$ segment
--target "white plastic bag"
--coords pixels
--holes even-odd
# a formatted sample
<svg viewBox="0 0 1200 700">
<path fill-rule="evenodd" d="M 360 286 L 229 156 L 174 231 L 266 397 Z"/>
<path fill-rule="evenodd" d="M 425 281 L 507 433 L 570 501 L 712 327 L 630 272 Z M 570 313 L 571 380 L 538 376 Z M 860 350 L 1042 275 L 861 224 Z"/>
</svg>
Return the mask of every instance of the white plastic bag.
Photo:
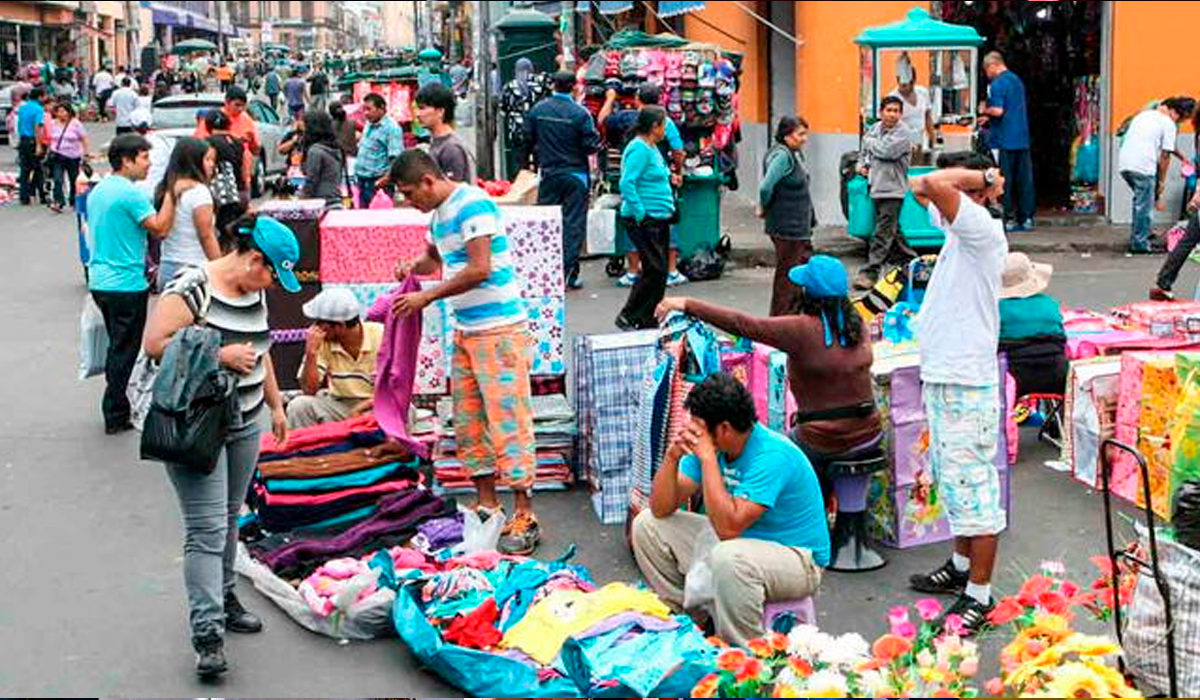
<svg viewBox="0 0 1200 700">
<path fill-rule="evenodd" d="M 147 356 L 144 351 L 141 351 L 135 364 L 129 381 L 126 394 L 132 408 L 131 421 L 137 430 L 141 431 L 152 400 L 153 386 L 158 373 L 159 364 Z"/>
<path fill-rule="evenodd" d="M 452 550 L 455 556 L 463 556 L 486 551 L 496 551 L 505 521 L 505 517 L 499 514 L 489 517 L 486 521 L 482 520 L 476 511 L 460 507 L 459 511 L 463 514 L 464 524 L 464 530 L 463 541 Z"/>
<path fill-rule="evenodd" d="M 688 611 L 697 610 L 707 610 L 712 613 L 712 606 L 715 600 L 715 592 L 710 561 L 710 556 L 714 547 L 720 542 L 711 525 L 706 525 L 694 542 L 692 565 L 686 575 L 684 595 L 684 609 Z"/>
<path fill-rule="evenodd" d="M 596 255 L 611 255 L 616 253 L 616 210 L 595 208 L 588 211 L 587 218 L 587 249 L 589 254 Z"/>
<path fill-rule="evenodd" d="M 79 379 L 82 380 L 105 373 L 109 341 L 102 314 L 89 293 L 85 298 L 80 320 L 80 354 Z"/>
</svg>

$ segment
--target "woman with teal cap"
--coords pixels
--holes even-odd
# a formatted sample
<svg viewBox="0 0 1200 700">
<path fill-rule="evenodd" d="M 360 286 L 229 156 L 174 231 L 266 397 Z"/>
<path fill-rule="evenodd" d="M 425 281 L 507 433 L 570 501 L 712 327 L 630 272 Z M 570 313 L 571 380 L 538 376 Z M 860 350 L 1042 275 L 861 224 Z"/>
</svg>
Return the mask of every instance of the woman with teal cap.
<svg viewBox="0 0 1200 700">
<path fill-rule="evenodd" d="M 232 425 L 215 469 L 207 475 L 169 462 L 165 468 L 178 497 L 185 527 L 184 574 L 190 613 L 193 646 L 197 654 L 196 673 L 205 679 L 218 676 L 227 670 L 222 643 L 225 631 L 251 633 L 262 631 L 262 621 L 244 608 L 234 593 L 233 563 L 238 539 L 238 516 L 258 460 L 261 434 L 269 423 L 276 441 L 281 444 L 287 441 L 287 419 L 271 360 L 265 290 L 277 283 L 291 293 L 301 289 L 293 270 L 300 257 L 299 244 L 290 229 L 272 218 L 250 214 L 235 222 L 232 250 L 223 256 L 198 267 L 185 267 L 167 286 L 147 325 L 144 343 L 146 354 L 155 360 L 161 358 L 173 336 L 184 328 L 201 322 L 222 334 L 221 364 L 238 376 L 238 393 L 241 412 Z"/>
<path fill-rule="evenodd" d="M 801 291 L 790 314 L 760 319 L 732 309 L 689 298 L 666 298 L 656 310 L 660 320 L 672 311 L 680 311 L 707 322 L 721 330 L 787 352 L 789 385 L 797 403 L 792 437 L 815 465 L 825 490 L 827 505 L 832 505 L 830 484 L 820 465 L 849 458 L 877 448 L 882 432 L 870 371 L 873 358 L 870 335 L 848 298 L 849 290 L 846 271 L 839 259 L 819 254 L 803 265 L 794 266 L 787 276 Z"/>
</svg>

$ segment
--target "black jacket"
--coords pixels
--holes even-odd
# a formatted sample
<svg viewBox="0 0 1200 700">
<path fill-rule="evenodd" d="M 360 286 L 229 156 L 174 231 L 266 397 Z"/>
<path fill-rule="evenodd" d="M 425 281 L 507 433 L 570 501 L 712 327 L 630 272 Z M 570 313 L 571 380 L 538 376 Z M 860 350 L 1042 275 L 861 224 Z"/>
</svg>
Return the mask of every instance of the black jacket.
<svg viewBox="0 0 1200 700">
<path fill-rule="evenodd" d="M 592 117 L 588 111 L 566 96 L 556 94 L 541 101 L 529 112 L 524 121 L 525 140 L 530 152 L 518 154 L 520 166 L 527 166 L 533 157 L 543 178 L 566 173 L 589 173 L 588 157 L 599 150 L 600 138 Z"/>
</svg>

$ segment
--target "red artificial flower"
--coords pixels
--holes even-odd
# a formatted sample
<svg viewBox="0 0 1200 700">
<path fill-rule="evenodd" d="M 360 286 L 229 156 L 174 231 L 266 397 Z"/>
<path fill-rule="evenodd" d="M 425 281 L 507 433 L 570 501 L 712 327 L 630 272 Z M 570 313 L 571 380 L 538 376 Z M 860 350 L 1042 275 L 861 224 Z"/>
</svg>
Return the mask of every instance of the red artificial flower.
<svg viewBox="0 0 1200 700">
<path fill-rule="evenodd" d="M 756 656 L 762 658 L 768 658 L 774 654 L 767 640 L 762 638 L 757 638 L 747 641 L 747 648 Z"/>
<path fill-rule="evenodd" d="M 740 684 L 757 679 L 762 674 L 764 667 L 761 661 L 756 658 L 750 658 L 735 677 L 736 682 Z"/>
<path fill-rule="evenodd" d="M 711 636 L 706 639 L 708 644 L 717 648 L 728 648 L 729 646 L 725 641 L 720 638 L 716 636 Z"/>
<path fill-rule="evenodd" d="M 1068 612 L 1070 605 L 1068 600 L 1061 592 L 1055 591 L 1045 591 L 1038 596 L 1037 600 L 1039 607 L 1052 614 L 1061 615 Z"/>
<path fill-rule="evenodd" d="M 1043 575 L 1035 575 L 1026 581 L 1018 594 L 1017 598 L 1020 603 L 1028 608 L 1037 605 L 1039 596 L 1053 588 L 1053 580 Z"/>
<path fill-rule="evenodd" d="M 989 696 L 994 697 L 1003 697 L 1004 693 L 1004 686 L 1002 681 L 998 678 L 993 678 L 985 683 L 985 689 Z"/>
<path fill-rule="evenodd" d="M 939 688 L 939 689 L 933 692 L 930 697 L 935 698 L 958 698 L 959 695 L 947 689 L 943 688 Z"/>
<path fill-rule="evenodd" d="M 810 677 L 814 671 L 810 663 L 803 659 L 798 657 L 791 657 L 789 660 L 789 666 L 794 674 L 800 679 L 804 679 Z"/>
<path fill-rule="evenodd" d="M 736 673 L 742 669 L 750 659 L 746 653 L 739 649 L 728 649 L 720 654 L 718 658 L 717 665 L 719 669 Z"/>
<path fill-rule="evenodd" d="M 915 606 L 921 619 L 925 621 L 933 621 L 940 615 L 943 609 L 941 603 L 932 597 L 916 601 Z"/>
<path fill-rule="evenodd" d="M 991 624 L 998 626 L 1007 624 L 1025 613 L 1026 608 L 1018 602 L 1016 598 L 1012 596 L 1005 596 L 988 615 L 988 619 Z"/>
<path fill-rule="evenodd" d="M 871 648 L 876 657 L 885 661 L 891 661 L 909 652 L 912 647 L 912 643 L 907 639 L 895 634 L 885 634 L 875 641 Z"/>
<path fill-rule="evenodd" d="M 775 652 L 786 652 L 789 645 L 789 641 L 786 635 L 778 633 L 772 633 L 766 638 L 771 649 Z"/>
</svg>

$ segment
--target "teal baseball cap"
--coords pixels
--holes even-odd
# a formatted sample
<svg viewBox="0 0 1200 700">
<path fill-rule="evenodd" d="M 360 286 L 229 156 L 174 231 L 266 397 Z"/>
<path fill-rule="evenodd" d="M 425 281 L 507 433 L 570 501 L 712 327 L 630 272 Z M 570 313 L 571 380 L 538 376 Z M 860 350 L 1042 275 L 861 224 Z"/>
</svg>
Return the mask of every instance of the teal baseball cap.
<svg viewBox="0 0 1200 700">
<path fill-rule="evenodd" d="M 847 273 L 839 259 L 826 255 L 816 255 L 811 258 L 808 263 L 792 267 L 787 276 L 793 283 L 803 288 L 810 298 L 834 298 L 847 296 L 849 292 Z"/>
<path fill-rule="evenodd" d="M 294 269 L 300 258 L 300 248 L 294 233 L 285 225 L 273 218 L 259 215 L 251 234 L 255 245 L 267 259 L 280 285 L 288 292 L 295 293 L 301 291 L 301 286 L 294 273 Z"/>
</svg>

